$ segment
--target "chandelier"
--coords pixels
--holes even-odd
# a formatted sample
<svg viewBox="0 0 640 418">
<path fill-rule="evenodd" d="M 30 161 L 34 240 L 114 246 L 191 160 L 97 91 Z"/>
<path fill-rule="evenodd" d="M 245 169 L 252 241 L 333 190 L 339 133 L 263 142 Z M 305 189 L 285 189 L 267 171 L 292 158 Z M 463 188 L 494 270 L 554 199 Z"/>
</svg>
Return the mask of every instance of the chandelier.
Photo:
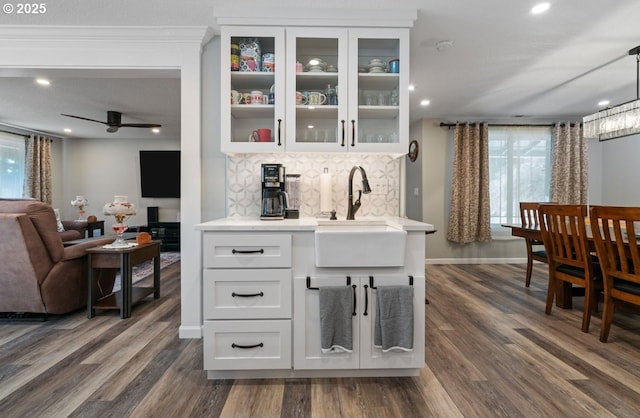
<svg viewBox="0 0 640 418">
<path fill-rule="evenodd" d="M 583 118 L 583 133 L 585 138 L 597 138 L 602 141 L 632 135 L 640 133 L 640 45 L 628 51 L 630 55 L 636 55 L 637 77 L 636 85 L 637 89 L 636 100 L 624 103 L 611 108 L 605 109 Z"/>
</svg>

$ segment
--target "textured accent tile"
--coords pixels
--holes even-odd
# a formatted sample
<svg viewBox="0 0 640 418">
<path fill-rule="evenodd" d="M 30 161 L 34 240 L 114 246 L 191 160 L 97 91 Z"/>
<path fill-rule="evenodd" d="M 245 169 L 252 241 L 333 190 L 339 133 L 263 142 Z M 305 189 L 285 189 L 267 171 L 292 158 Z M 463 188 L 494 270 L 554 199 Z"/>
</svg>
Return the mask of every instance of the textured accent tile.
<svg viewBox="0 0 640 418">
<path fill-rule="evenodd" d="M 399 216 L 400 159 L 379 155 L 315 154 L 238 154 L 227 156 L 227 217 L 256 217 L 260 216 L 261 194 L 260 168 L 262 163 L 279 163 L 284 165 L 288 174 L 301 174 L 301 216 L 317 216 L 320 210 L 320 175 L 327 167 L 332 176 L 332 202 L 339 218 L 345 218 L 347 211 L 348 187 L 349 172 L 354 165 L 362 166 L 365 170 L 370 183 L 375 190 L 371 194 L 362 196 L 362 206 L 357 215 L 361 217 L 372 216 Z M 376 192 L 374 184 L 387 184 L 387 194 Z M 361 188 L 360 173 L 354 175 L 354 191 Z"/>
</svg>

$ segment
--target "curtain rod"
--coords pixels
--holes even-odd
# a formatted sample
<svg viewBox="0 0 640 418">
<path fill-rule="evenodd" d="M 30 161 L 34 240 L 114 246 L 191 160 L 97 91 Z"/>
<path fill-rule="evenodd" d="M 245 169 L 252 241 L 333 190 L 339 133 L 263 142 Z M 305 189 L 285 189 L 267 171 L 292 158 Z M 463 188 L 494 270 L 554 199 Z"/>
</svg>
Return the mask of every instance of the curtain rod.
<svg viewBox="0 0 640 418">
<path fill-rule="evenodd" d="M 548 124 L 499 124 L 487 123 L 487 125 L 495 127 L 553 127 L 557 125 L 556 123 Z M 456 126 L 456 123 L 449 123 L 441 122 L 440 125 L 442 127 L 446 127 L 450 128 Z M 475 125 L 483 122 L 469 122 L 468 125 Z M 575 123 L 570 123 L 571 128 L 576 125 Z M 565 126 L 565 123 L 561 123 L 560 126 Z"/>
<path fill-rule="evenodd" d="M 65 138 L 51 133 L 30 129 L 24 128 L 16 126 L 2 122 L 0 122 L 0 132 L 5 132 L 11 134 L 23 136 L 27 138 L 34 134 L 48 137 L 52 139 L 59 139 L 61 140 Z"/>
<path fill-rule="evenodd" d="M 3 133 L 10 134 L 18 136 L 21 136 L 28 139 L 29 135 L 27 135 L 10 131 L 6 130 L 4 130 L 0 129 L 0 132 Z"/>
</svg>

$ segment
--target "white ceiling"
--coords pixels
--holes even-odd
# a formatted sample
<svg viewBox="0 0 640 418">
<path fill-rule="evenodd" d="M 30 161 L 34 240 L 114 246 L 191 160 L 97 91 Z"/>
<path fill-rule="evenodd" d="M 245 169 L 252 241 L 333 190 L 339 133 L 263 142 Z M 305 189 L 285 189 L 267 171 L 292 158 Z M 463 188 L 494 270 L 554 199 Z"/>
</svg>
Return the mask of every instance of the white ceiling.
<svg viewBox="0 0 640 418">
<path fill-rule="evenodd" d="M 318 3 L 307 0 L 282 0 L 269 2 L 275 8 L 418 8 L 418 17 L 411 34 L 411 79 L 416 88 L 411 97 L 411 119 L 432 118 L 452 122 L 458 120 L 487 120 L 491 122 L 549 122 L 561 120 L 576 120 L 598 109 L 597 101 L 608 98 L 612 105 L 636 99 L 636 59 L 626 52 L 640 44 L 640 5 L 637 0 L 551 0 L 552 6 L 545 15 L 531 16 L 529 10 L 537 0 L 431 0 L 335 0 L 324 0 Z M 106 134 L 104 125 L 60 116 L 63 112 L 106 122 L 106 110 L 122 111 L 123 123 L 158 123 L 163 125 L 161 136 L 172 138 L 180 137 L 180 75 L 170 71 L 80 70 L 52 70 L 45 72 L 32 70 L 0 69 L 0 123 L 42 131 L 63 137 L 91 138 L 95 137 L 154 138 L 146 129 L 123 128 L 114 134 Z M 217 30 L 213 12 L 218 5 L 229 7 L 227 0 L 157 0 L 152 3 L 123 0 L 92 2 L 84 0 L 59 0 L 47 3 L 46 13 L 39 15 L 0 14 L 0 25 L 10 25 L 209 26 Z M 46 76 L 52 80 L 52 86 L 42 88 L 34 83 L 33 76 Z M 454 43 L 449 49 L 438 51 L 435 46 L 445 39 Z M 234 0 L 239 8 L 255 6 L 255 1 Z M 432 103 L 425 107 L 418 105 L 423 97 Z M 63 133 L 62 127 L 72 128 L 73 134 Z"/>
</svg>

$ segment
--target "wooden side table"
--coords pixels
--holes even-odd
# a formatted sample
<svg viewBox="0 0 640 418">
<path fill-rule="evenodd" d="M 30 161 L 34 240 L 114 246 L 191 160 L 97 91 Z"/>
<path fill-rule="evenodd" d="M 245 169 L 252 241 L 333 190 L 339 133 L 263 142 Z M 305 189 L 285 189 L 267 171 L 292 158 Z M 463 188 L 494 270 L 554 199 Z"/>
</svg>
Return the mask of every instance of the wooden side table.
<svg viewBox="0 0 640 418">
<path fill-rule="evenodd" d="M 149 295 L 153 293 L 155 299 L 160 298 L 160 240 L 155 240 L 148 243 L 127 248 L 117 249 L 106 248 L 99 246 L 87 250 L 89 260 L 87 317 L 92 318 L 95 314 L 95 309 L 119 309 L 121 318 L 130 318 L 132 305 Z M 121 275 L 121 290 L 108 295 L 96 300 L 97 292 L 96 284 L 93 277 L 95 268 L 119 268 Z M 154 263 L 153 276 L 153 287 L 143 286 L 133 286 L 132 279 L 132 266 L 153 258 Z"/>
</svg>

